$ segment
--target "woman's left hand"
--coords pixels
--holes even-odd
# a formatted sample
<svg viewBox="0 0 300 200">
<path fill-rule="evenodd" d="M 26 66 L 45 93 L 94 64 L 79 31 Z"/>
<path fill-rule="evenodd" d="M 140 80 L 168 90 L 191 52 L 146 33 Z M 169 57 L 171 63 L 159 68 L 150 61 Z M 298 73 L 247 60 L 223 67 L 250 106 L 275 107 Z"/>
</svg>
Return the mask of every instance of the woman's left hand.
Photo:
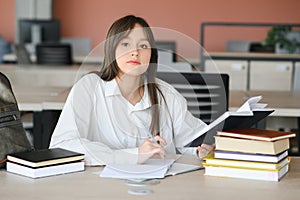
<svg viewBox="0 0 300 200">
<path fill-rule="evenodd" d="M 199 159 L 201 159 L 201 160 L 205 157 L 215 149 L 215 144 L 210 145 L 206 144 L 200 144 L 202 145 L 197 147 L 197 151 Z"/>
</svg>

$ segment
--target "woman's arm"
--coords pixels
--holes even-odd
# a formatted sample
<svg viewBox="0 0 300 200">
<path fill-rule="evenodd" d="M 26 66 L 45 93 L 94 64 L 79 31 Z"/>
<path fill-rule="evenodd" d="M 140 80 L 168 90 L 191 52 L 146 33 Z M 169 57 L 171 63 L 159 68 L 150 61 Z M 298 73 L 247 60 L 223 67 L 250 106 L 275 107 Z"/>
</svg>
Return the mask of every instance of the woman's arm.
<svg viewBox="0 0 300 200">
<path fill-rule="evenodd" d="M 74 85 L 69 95 L 51 139 L 50 148 L 59 147 L 86 154 L 85 155 L 86 165 L 105 165 L 111 163 L 138 163 L 138 148 L 118 149 L 113 147 L 114 142 L 109 135 L 100 135 L 103 134 L 110 134 L 110 132 L 104 130 L 100 131 L 98 127 L 104 127 L 98 121 L 101 115 L 96 113 L 101 111 L 106 108 L 97 107 L 98 100 L 95 95 L 97 91 L 101 93 L 101 87 L 99 87 L 99 78 L 95 75 L 88 75 L 84 77 Z M 110 146 L 102 139 L 106 136 L 110 142 Z"/>
</svg>

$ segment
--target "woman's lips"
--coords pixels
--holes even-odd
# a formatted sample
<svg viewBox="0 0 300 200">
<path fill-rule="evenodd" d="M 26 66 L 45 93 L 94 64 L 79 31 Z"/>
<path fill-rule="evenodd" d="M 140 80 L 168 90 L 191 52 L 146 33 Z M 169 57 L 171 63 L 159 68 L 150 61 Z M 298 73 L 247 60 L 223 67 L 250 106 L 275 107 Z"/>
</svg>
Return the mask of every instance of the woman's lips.
<svg viewBox="0 0 300 200">
<path fill-rule="evenodd" d="M 126 63 L 138 65 L 141 64 L 139 61 L 135 60 L 131 60 Z"/>
</svg>

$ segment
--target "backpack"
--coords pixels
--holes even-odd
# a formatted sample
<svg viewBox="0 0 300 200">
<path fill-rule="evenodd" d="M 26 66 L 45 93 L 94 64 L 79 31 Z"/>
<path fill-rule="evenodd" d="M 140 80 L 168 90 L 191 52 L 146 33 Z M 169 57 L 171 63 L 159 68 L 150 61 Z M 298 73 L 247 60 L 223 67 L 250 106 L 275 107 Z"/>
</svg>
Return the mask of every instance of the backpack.
<svg viewBox="0 0 300 200">
<path fill-rule="evenodd" d="M 26 133 L 20 118 L 20 112 L 18 108 L 17 102 L 15 97 L 9 80 L 4 74 L 0 72 L 0 167 L 4 167 L 6 160 L 6 155 L 8 154 L 32 150 L 32 147 L 26 135 Z"/>
</svg>

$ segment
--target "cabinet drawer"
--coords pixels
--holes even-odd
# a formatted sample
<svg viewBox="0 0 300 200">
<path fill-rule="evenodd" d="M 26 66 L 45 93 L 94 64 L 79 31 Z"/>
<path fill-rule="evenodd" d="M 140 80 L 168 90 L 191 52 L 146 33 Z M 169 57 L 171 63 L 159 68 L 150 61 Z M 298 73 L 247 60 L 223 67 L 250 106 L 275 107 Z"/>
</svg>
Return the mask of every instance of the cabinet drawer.
<svg viewBox="0 0 300 200">
<path fill-rule="evenodd" d="M 289 91 L 291 90 L 292 78 L 292 66 L 293 66 L 292 62 L 274 61 L 251 61 L 250 64 L 250 85 L 249 89 L 252 90 L 258 90 L 281 91 Z"/>
<path fill-rule="evenodd" d="M 205 72 L 214 73 L 225 73 L 229 75 L 229 86 L 230 90 L 243 90 L 243 91 L 247 90 L 247 81 L 248 65 L 247 61 L 239 61 L 221 60 L 217 60 L 211 61 L 213 60 L 207 60 L 205 63 Z"/>
</svg>

